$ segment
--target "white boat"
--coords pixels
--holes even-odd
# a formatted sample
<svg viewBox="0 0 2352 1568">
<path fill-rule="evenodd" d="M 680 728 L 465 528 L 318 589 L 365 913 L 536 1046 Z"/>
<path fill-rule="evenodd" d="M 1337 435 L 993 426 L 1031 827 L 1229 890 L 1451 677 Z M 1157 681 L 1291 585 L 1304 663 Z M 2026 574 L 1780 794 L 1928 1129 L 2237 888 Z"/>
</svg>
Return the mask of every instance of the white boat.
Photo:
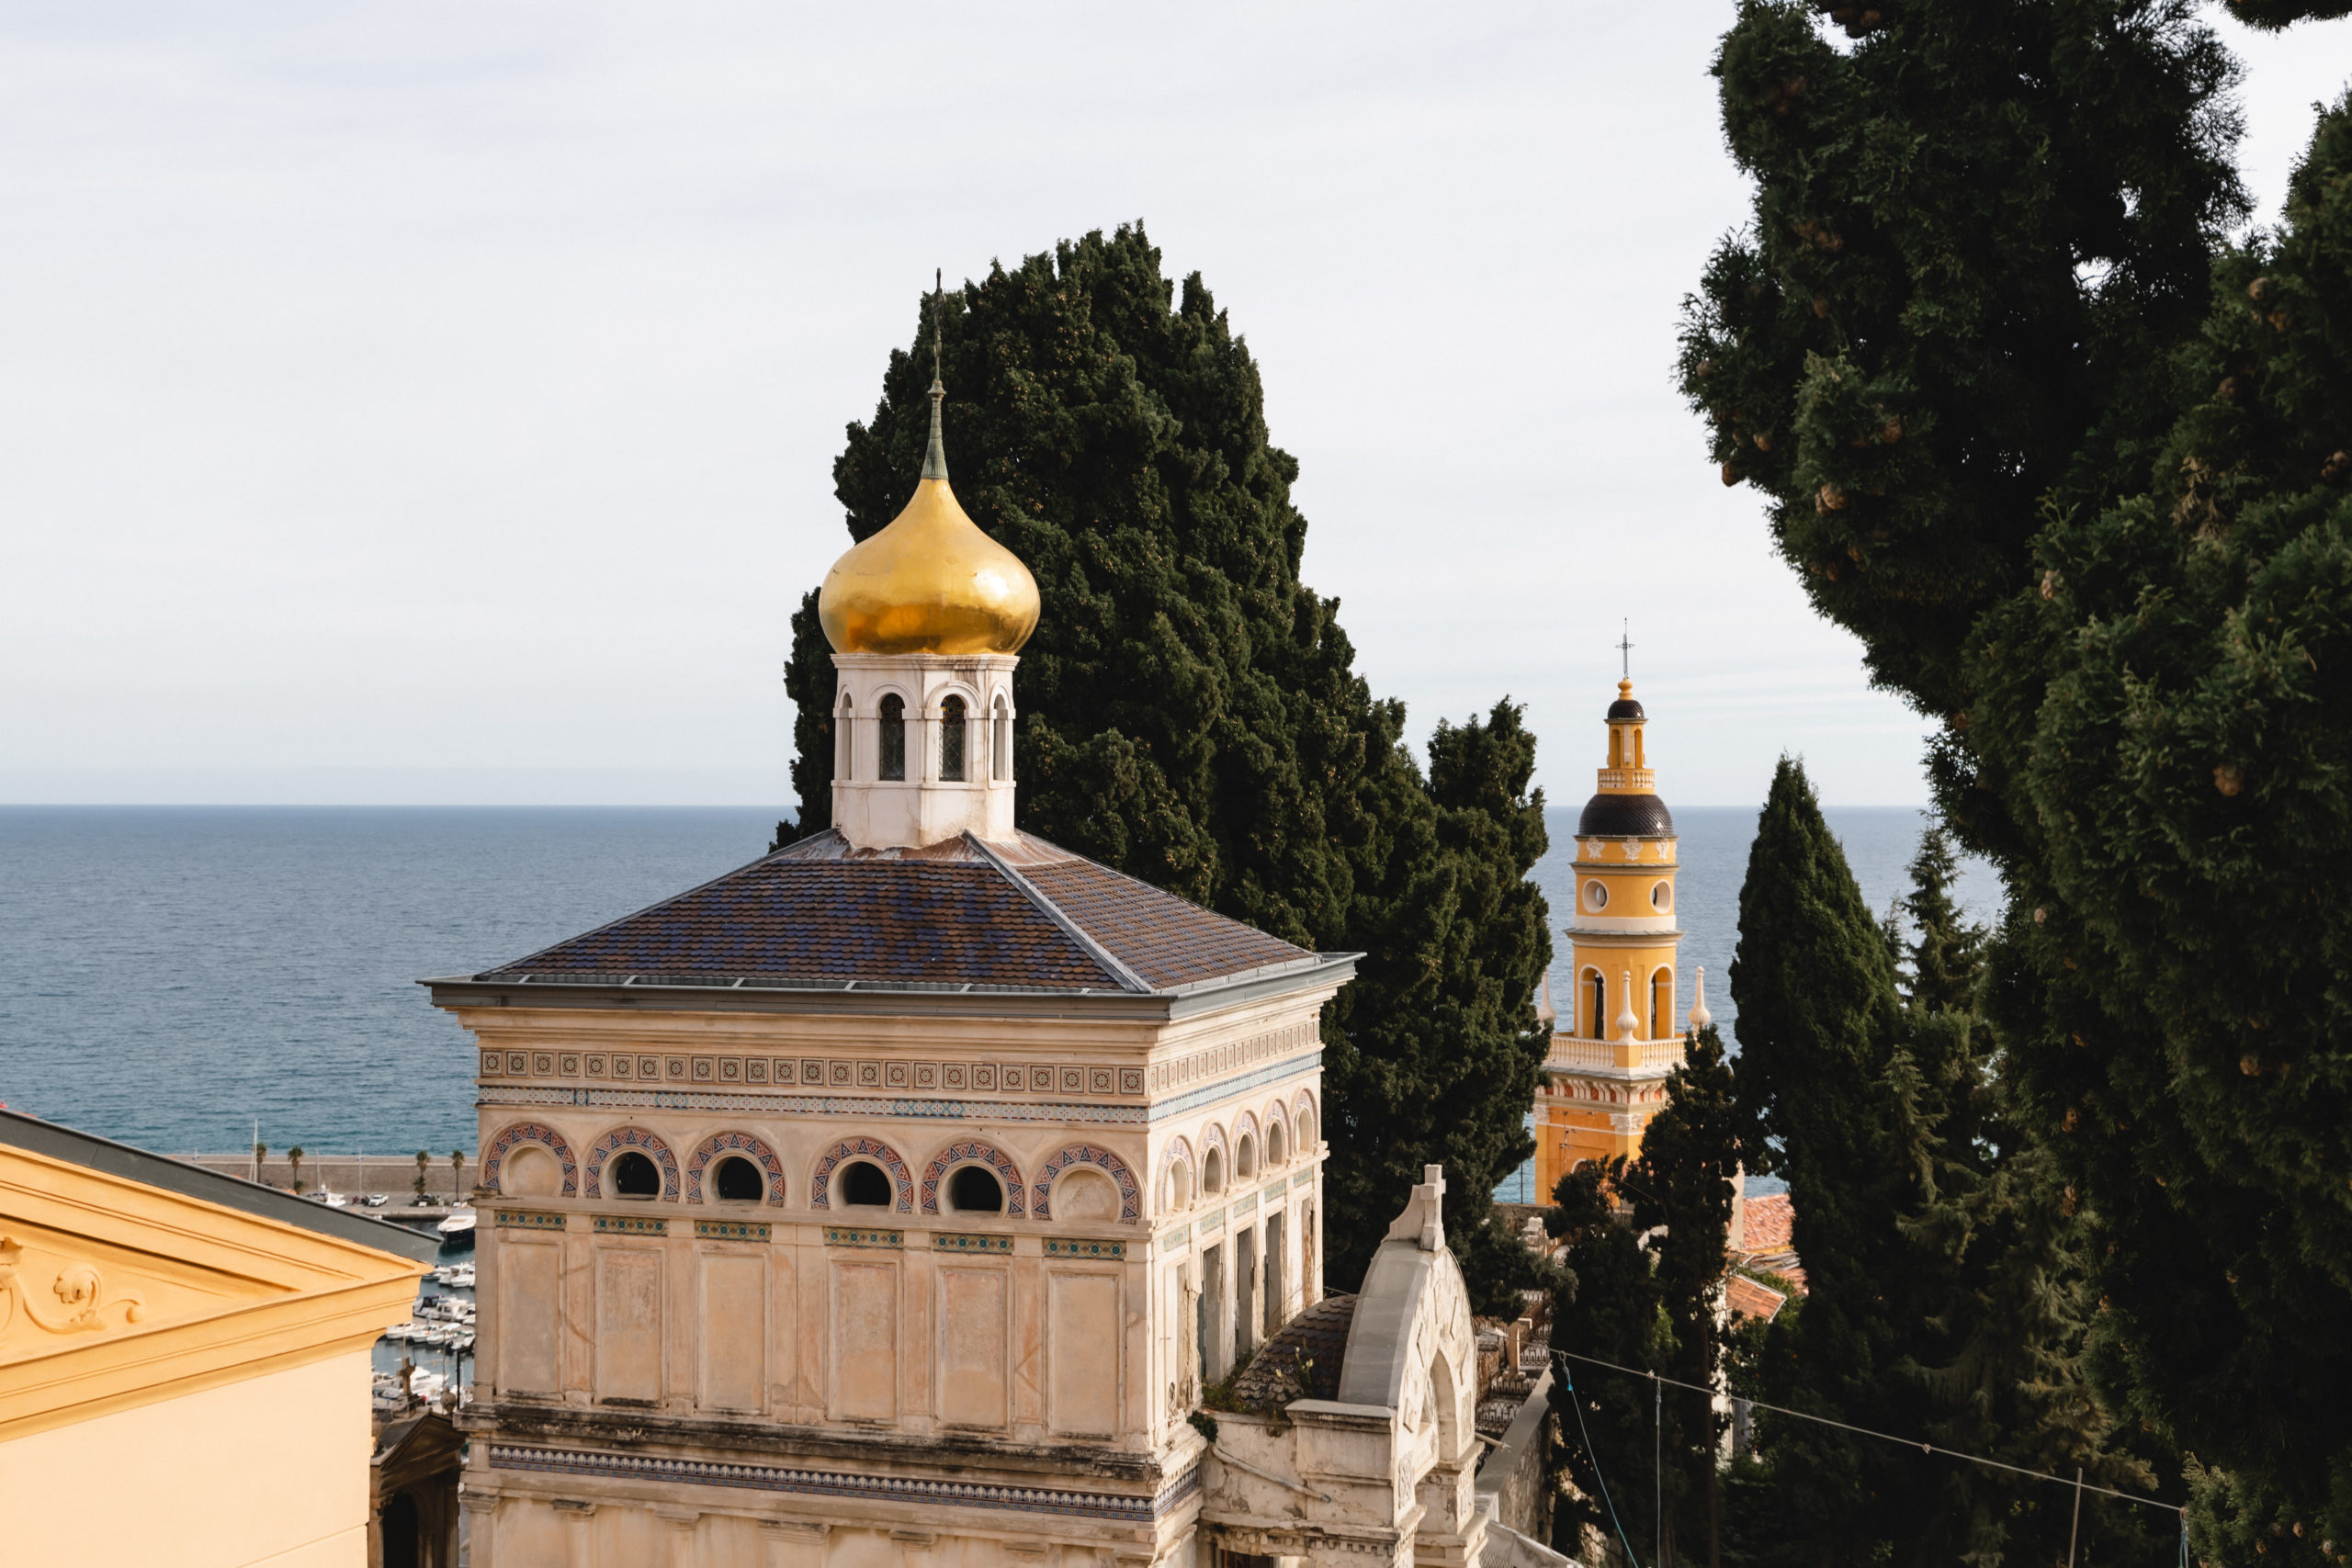
<svg viewBox="0 0 2352 1568">
<path fill-rule="evenodd" d="M 469 1208 L 463 1208 L 453 1213 L 441 1222 L 438 1227 L 439 1232 L 447 1237 L 473 1231 L 476 1224 L 477 1215 L 475 1211 Z"/>
</svg>

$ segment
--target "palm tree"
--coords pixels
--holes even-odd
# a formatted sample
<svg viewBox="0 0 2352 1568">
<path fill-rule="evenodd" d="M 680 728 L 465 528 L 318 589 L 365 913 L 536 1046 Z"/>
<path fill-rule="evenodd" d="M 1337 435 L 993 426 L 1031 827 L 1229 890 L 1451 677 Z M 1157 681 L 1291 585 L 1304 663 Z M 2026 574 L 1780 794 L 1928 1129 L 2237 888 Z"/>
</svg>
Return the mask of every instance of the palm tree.
<svg viewBox="0 0 2352 1568">
<path fill-rule="evenodd" d="M 413 1184 L 416 1205 L 421 1206 L 425 1203 L 428 1170 L 430 1160 L 427 1151 L 421 1149 L 415 1155 L 416 1175 Z"/>
<path fill-rule="evenodd" d="M 303 1184 L 300 1178 L 300 1169 L 305 1152 L 299 1145 L 289 1148 L 288 1156 L 292 1173 L 291 1190 L 298 1195 L 302 1191 Z"/>
<path fill-rule="evenodd" d="M 266 1159 L 267 1150 L 266 1144 L 257 1141 L 254 1146 L 254 1178 L 256 1182 L 261 1182 L 263 1175 L 263 1168 Z"/>
<path fill-rule="evenodd" d="M 462 1172 L 465 1161 L 465 1155 L 463 1150 L 453 1150 L 450 1158 L 453 1174 L 453 1206 L 462 1201 Z"/>
</svg>

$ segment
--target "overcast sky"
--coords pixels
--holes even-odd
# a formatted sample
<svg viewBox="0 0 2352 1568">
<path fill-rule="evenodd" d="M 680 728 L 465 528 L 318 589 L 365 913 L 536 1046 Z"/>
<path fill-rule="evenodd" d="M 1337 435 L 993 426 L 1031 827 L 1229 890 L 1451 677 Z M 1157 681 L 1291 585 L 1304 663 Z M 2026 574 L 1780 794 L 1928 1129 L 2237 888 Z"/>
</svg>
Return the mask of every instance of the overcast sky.
<svg viewBox="0 0 2352 1568">
<path fill-rule="evenodd" d="M 1176 276 L 1200 269 L 1262 365 L 1274 438 L 1301 460 L 1309 582 L 1335 595 L 1374 691 L 1408 700 L 1415 735 L 1510 694 L 1528 704 L 1555 801 L 1588 794 L 1626 615 L 1664 794 L 1690 806 L 1758 801 L 1779 751 L 1803 751 L 1832 804 L 1921 802 L 1918 721 L 1862 682 L 1853 643 L 1815 620 L 1770 547 L 1752 491 L 1723 489 L 1669 381 L 1678 302 L 1745 198 L 1721 145 L 1708 64 L 1725 0 L 1485 6 L 105 6 L 0 8 L 0 801 L 787 802 L 786 615 L 846 542 L 829 473 L 847 421 L 867 415 L 936 265 L 952 279 L 1140 216 Z M 2261 40 L 2223 23 L 2247 59 L 2248 175 L 2273 214 L 2318 100 L 2342 90 L 2352 23 Z"/>
</svg>

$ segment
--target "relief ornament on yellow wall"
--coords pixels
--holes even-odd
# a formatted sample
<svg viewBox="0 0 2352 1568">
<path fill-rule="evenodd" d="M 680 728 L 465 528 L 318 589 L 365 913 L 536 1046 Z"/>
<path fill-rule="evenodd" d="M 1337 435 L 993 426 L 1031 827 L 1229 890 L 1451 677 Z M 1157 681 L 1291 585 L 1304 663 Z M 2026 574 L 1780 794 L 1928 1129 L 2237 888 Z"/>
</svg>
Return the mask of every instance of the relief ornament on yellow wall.
<svg viewBox="0 0 2352 1568">
<path fill-rule="evenodd" d="M 144 1299 L 136 1292 L 125 1291 L 108 1300 L 98 1268 L 86 1262 L 67 1262 L 49 1288 L 60 1303 L 56 1309 L 44 1306 L 40 1292 L 28 1286 L 20 1266 L 26 1249 L 12 1238 L 0 1235 L 0 1337 L 6 1337 L 20 1301 L 25 1316 L 36 1326 L 55 1336 L 104 1330 L 107 1325 L 105 1315 L 120 1306 L 124 1324 L 138 1321 L 144 1312 Z"/>
</svg>

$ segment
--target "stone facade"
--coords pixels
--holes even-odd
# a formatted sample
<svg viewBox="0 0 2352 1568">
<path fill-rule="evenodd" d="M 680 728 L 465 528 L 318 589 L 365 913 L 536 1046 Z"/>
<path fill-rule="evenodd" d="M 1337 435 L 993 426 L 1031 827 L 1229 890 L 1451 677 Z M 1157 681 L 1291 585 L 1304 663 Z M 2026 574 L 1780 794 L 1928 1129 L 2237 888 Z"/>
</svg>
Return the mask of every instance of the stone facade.
<svg viewBox="0 0 2352 1568">
<path fill-rule="evenodd" d="M 1187 1421 L 1199 1388 L 1320 1291 L 1320 1009 L 1344 976 L 1320 964 L 1191 1010 L 1122 995 L 1084 1000 L 912 991 L 872 997 L 855 1010 L 801 996 L 705 1011 L 687 998 L 609 1005 L 492 983 L 435 985 L 481 1046 L 481 1347 L 467 1482 L 476 1568 L 544 1562 L 1033 1564 L 1048 1550 L 1187 1561 L 1194 1530 L 1201 1437 Z M 720 1196 L 719 1167 L 744 1160 L 758 1182 L 747 1197 Z M 628 1156 L 652 1173 L 642 1197 L 617 1179 Z"/>
</svg>

